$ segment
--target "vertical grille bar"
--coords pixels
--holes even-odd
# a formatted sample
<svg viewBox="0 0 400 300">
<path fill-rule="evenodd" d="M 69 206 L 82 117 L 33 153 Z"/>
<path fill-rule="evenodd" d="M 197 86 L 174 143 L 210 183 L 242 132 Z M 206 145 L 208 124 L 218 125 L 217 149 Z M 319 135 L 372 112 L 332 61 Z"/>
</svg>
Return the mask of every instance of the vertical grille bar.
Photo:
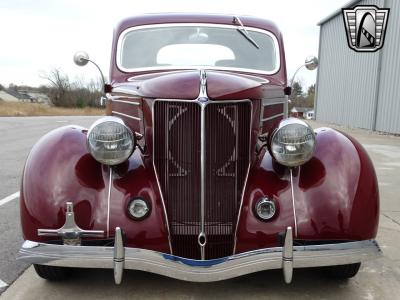
<svg viewBox="0 0 400 300">
<path fill-rule="evenodd" d="M 166 206 L 171 236 L 171 242 L 174 254 L 180 256 L 195 259 L 201 259 L 200 247 L 198 243 L 198 236 L 201 230 L 201 107 L 197 102 L 183 101 L 165 101 L 161 100 L 154 103 L 154 160 Z M 205 247 L 205 259 L 222 257 L 232 254 L 233 248 L 235 226 L 246 174 L 249 163 L 249 154 L 251 111 L 251 102 L 241 102 L 215 103 L 210 102 L 205 107 L 205 118 L 204 131 L 205 143 L 204 147 L 205 153 L 204 169 L 205 175 L 204 200 L 205 204 L 204 217 L 204 228 L 207 238 L 207 243 Z"/>
</svg>

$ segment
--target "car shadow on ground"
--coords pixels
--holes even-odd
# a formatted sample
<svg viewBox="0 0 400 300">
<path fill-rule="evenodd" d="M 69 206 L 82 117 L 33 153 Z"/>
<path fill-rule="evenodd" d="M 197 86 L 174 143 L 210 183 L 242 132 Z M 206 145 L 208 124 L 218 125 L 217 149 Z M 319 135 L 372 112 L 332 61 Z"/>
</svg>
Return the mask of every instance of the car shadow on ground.
<svg viewBox="0 0 400 300">
<path fill-rule="evenodd" d="M 123 281 L 120 286 L 116 286 L 113 281 L 113 271 L 101 269 L 75 269 L 72 277 L 62 282 L 43 282 L 48 288 L 56 290 L 58 294 L 67 293 L 72 290 L 80 290 L 80 297 L 92 297 L 94 292 L 104 298 L 111 297 L 121 298 L 130 295 L 134 298 L 177 299 L 194 299 L 205 298 L 209 299 L 220 298 L 238 299 L 269 298 L 277 299 L 281 298 L 294 297 L 298 299 L 325 298 L 332 296 L 336 298 L 344 297 L 344 299 L 354 298 L 358 279 L 344 280 L 340 281 L 326 278 L 321 269 L 295 269 L 292 285 L 284 284 L 282 270 L 272 270 L 259 272 L 223 281 L 207 283 L 201 283 L 185 282 L 154 274 L 131 270 L 125 271 Z"/>
</svg>

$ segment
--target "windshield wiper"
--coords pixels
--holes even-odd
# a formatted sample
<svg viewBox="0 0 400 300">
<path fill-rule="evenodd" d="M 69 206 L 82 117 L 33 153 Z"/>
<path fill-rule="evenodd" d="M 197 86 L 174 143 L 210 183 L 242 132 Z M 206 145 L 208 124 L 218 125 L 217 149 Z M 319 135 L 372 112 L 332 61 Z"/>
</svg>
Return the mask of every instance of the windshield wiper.
<svg viewBox="0 0 400 300">
<path fill-rule="evenodd" d="M 251 43 L 258 49 L 260 49 L 260 48 L 254 39 L 250 36 L 248 32 L 245 28 L 239 17 L 235 16 L 233 18 L 233 23 L 241 27 L 236 30 L 240 33 Z"/>
</svg>

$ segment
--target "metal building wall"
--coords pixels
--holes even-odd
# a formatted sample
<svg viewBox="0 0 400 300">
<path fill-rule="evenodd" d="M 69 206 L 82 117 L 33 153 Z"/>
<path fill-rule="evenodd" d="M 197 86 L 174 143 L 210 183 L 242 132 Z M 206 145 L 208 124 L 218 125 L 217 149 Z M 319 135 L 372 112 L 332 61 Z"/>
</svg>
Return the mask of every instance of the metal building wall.
<svg viewBox="0 0 400 300">
<path fill-rule="evenodd" d="M 377 92 L 379 85 L 379 78 L 378 74 L 379 62 L 379 55 L 380 51 L 372 53 L 359 53 L 352 50 L 348 47 L 342 14 L 341 13 L 322 24 L 320 28 L 320 42 L 319 57 L 320 63 L 318 73 L 316 103 L 316 120 L 347 125 L 360 128 L 373 129 L 377 108 Z M 365 0 L 357 2 L 357 5 L 377 5 L 379 8 L 384 6 L 384 0 Z"/>
<path fill-rule="evenodd" d="M 385 6 L 390 8 L 390 12 L 384 45 L 382 50 L 380 82 L 378 93 L 379 94 L 377 110 L 376 126 L 376 130 L 379 131 L 394 133 L 400 133 L 400 48 L 400 0 L 385 0 Z"/>
</svg>

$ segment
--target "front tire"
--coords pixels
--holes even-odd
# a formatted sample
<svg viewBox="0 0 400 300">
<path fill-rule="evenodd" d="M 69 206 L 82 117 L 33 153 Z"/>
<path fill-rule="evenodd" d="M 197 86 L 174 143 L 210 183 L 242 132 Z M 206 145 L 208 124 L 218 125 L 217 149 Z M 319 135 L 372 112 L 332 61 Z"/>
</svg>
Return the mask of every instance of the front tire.
<svg viewBox="0 0 400 300">
<path fill-rule="evenodd" d="M 329 278 L 343 280 L 351 278 L 355 276 L 358 272 L 360 268 L 361 264 L 362 263 L 356 263 L 354 264 L 342 265 L 332 266 L 325 268 L 325 273 Z"/>
<path fill-rule="evenodd" d="M 39 276 L 44 279 L 52 281 L 59 281 L 68 278 L 71 272 L 71 268 L 58 267 L 43 265 L 34 264 L 34 268 L 38 276 Z"/>
</svg>

